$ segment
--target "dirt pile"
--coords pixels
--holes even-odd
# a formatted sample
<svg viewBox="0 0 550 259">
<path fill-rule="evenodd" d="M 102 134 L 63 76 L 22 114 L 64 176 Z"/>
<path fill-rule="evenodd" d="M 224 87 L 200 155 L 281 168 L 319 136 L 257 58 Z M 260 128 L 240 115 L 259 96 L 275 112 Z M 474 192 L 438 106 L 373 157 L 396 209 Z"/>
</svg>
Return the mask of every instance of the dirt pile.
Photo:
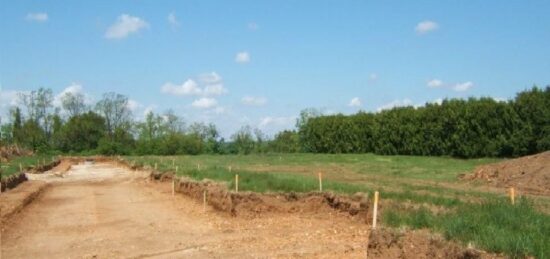
<svg viewBox="0 0 550 259">
<path fill-rule="evenodd" d="M 496 187 L 514 187 L 521 193 L 526 193 L 538 195 L 550 195 L 550 150 L 542 153 L 509 160 L 497 163 L 479 166 L 470 174 L 463 177 L 463 179 L 470 180 L 483 180 Z"/>
<path fill-rule="evenodd" d="M 23 149 L 16 145 L 11 145 L 9 146 L 0 146 L 0 162 L 6 162 L 10 160 L 11 158 L 19 156 L 23 156 L 32 155 L 32 152 L 27 150 Z"/>
<path fill-rule="evenodd" d="M 486 258 L 504 258 L 504 256 L 489 254 L 485 252 L 471 248 L 465 248 L 453 242 L 448 241 L 439 235 L 433 234 L 426 230 L 406 231 L 383 229 L 377 229 L 370 232 L 368 246 L 368 258 L 444 258 L 463 259 Z"/>
</svg>

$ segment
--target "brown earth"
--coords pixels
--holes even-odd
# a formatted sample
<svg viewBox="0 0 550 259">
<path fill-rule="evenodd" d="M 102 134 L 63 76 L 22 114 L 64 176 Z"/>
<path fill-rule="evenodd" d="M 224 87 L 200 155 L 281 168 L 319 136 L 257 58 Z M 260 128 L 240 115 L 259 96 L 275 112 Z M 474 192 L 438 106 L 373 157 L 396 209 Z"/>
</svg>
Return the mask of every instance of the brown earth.
<svg viewBox="0 0 550 259">
<path fill-rule="evenodd" d="M 10 145 L 8 146 L 0 146 L 0 162 L 6 162 L 10 160 L 12 158 L 17 156 L 21 156 L 32 155 L 32 152 L 19 147 L 19 146 L 14 145 Z"/>
<path fill-rule="evenodd" d="M 44 182 L 40 181 L 27 181 L 22 183 L 20 188 L 16 188 L 8 192 L 2 193 L 0 196 L 0 227 L 4 221 L 14 214 L 20 211 L 27 205 L 31 203 L 35 198 L 39 196 L 42 191 L 46 188 L 48 184 Z"/>
<path fill-rule="evenodd" d="M 479 166 L 470 174 L 462 177 L 463 179 L 470 180 L 481 180 L 493 186 L 501 188 L 506 188 L 513 187 L 519 191 L 519 193 L 550 196 L 550 151 L 537 154 L 486 165 Z"/>
<path fill-rule="evenodd" d="M 365 258 L 368 244 L 369 258 L 480 258 L 488 255 L 441 240 L 434 242 L 430 235 L 413 232 L 398 236 L 386 231 L 370 232 L 368 224 L 356 219 L 365 217 L 361 214 L 362 200 L 356 197 L 341 197 L 328 194 L 305 194 L 265 195 L 245 193 L 238 195 L 223 189 L 215 183 L 184 181 L 178 182 L 176 195 L 172 196 L 172 181 L 150 181 L 149 172 L 135 171 L 105 163 L 73 165 L 62 177 L 51 172 L 28 176 L 31 180 L 2 195 L 2 204 L 8 199 L 17 199 L 10 193 L 23 192 L 40 193 L 31 186 L 39 180 L 50 183 L 37 198 L 24 209 L 10 216 L 1 226 L 1 244 L 0 255 L 6 258 L 220 258 L 291 258 L 298 257 L 321 258 Z M 210 191 L 208 206 L 204 209 L 202 201 L 204 190 Z"/>
<path fill-rule="evenodd" d="M 369 240 L 368 251 L 369 258 L 450 258 L 460 258 L 464 259 L 471 258 L 506 258 L 500 255 L 491 254 L 471 248 L 464 248 L 454 243 L 447 241 L 439 235 L 433 234 L 426 230 L 408 231 L 402 230 L 383 229 L 379 230 L 371 231 Z"/>
</svg>

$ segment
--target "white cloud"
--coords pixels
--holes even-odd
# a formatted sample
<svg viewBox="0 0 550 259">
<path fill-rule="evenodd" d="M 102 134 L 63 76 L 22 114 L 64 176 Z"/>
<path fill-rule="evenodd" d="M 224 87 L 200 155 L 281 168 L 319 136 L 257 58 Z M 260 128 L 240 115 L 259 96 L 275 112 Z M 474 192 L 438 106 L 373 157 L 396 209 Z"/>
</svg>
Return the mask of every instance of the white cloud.
<svg viewBox="0 0 550 259">
<path fill-rule="evenodd" d="M 19 97 L 20 93 L 23 93 L 21 91 L 9 90 L 4 90 L 0 89 L 0 107 L 6 107 L 19 105 Z"/>
<path fill-rule="evenodd" d="M 285 117 L 274 117 L 269 116 L 261 118 L 259 125 L 257 126 L 262 129 L 274 127 L 279 128 L 289 128 L 294 126 L 296 122 L 297 117 L 293 116 Z"/>
<path fill-rule="evenodd" d="M 179 21 L 178 21 L 176 16 L 174 12 L 170 13 L 167 17 L 168 23 L 174 28 L 179 26 L 180 25 Z"/>
<path fill-rule="evenodd" d="M 194 101 L 193 100 L 192 106 L 196 108 L 203 109 L 207 109 L 215 107 L 217 104 L 217 103 L 216 99 L 203 97 Z"/>
<path fill-rule="evenodd" d="M 157 107 L 157 106 L 153 104 L 154 105 L 150 105 L 146 107 L 143 111 L 143 117 L 145 117 L 148 113 L 153 112 L 154 112 L 154 111 Z"/>
<path fill-rule="evenodd" d="M 235 62 L 240 63 L 246 63 L 250 62 L 250 54 L 248 52 L 244 51 L 245 52 L 240 52 L 236 54 L 235 61 Z"/>
<path fill-rule="evenodd" d="M 5 119 L 1 122 L 7 122 L 5 115 L 8 115 L 9 109 L 12 106 L 16 106 L 20 104 L 19 101 L 19 97 L 20 91 L 10 90 L 2 90 L 0 85 L 0 118 Z"/>
<path fill-rule="evenodd" d="M 94 101 L 94 98 L 88 94 L 84 92 L 84 88 L 83 87 L 80 83 L 73 82 L 53 98 L 53 105 L 57 107 L 61 107 L 62 105 L 62 98 L 65 94 L 69 93 L 74 94 L 82 94 L 84 100 L 83 100 L 85 105 L 92 105 Z"/>
<path fill-rule="evenodd" d="M 250 22 L 249 24 L 248 22 L 248 29 L 254 31 L 259 29 L 259 25 L 258 24 L 254 22 Z"/>
<path fill-rule="evenodd" d="M 415 31 L 419 34 L 425 34 L 436 30 L 440 27 L 439 26 L 436 22 L 427 20 L 425 21 L 419 22 L 415 28 Z"/>
<path fill-rule="evenodd" d="M 169 82 L 165 84 L 161 87 L 161 92 L 164 93 L 175 95 L 185 96 L 190 95 L 198 95 L 202 94 L 202 90 L 194 80 L 190 79 L 189 79 L 180 85 L 172 84 L 174 83 Z"/>
<path fill-rule="evenodd" d="M 214 114 L 220 115 L 221 114 L 225 114 L 229 111 L 224 107 L 217 107 L 213 110 Z"/>
<path fill-rule="evenodd" d="M 229 91 L 224 87 L 222 77 L 215 72 L 214 72 L 200 74 L 197 78 L 197 80 L 189 79 L 180 85 L 175 84 L 170 82 L 164 84 L 161 88 L 161 92 L 163 93 L 181 96 L 192 96 L 192 95 L 209 97 L 207 96 L 215 96 L 224 94 Z"/>
<path fill-rule="evenodd" d="M 443 86 L 443 81 L 442 81 L 438 79 L 432 79 L 427 82 L 427 86 L 433 88 L 437 88 Z"/>
<path fill-rule="evenodd" d="M 220 95 L 221 95 L 227 92 L 227 89 L 221 84 L 217 84 L 213 85 L 208 85 L 204 88 L 203 95 L 207 96 Z"/>
<path fill-rule="evenodd" d="M 132 99 L 129 99 L 127 105 L 127 107 L 130 111 L 134 112 L 142 107 L 142 105 L 138 102 Z"/>
<path fill-rule="evenodd" d="M 469 82 L 459 83 L 455 84 L 452 88 L 454 91 L 461 92 L 466 91 L 473 87 L 474 85 L 471 81 L 467 81 Z"/>
<path fill-rule="evenodd" d="M 399 100 L 399 99 L 385 104 L 377 108 L 377 111 L 379 111 L 391 109 L 395 107 L 399 107 L 412 106 L 413 104 L 413 103 L 410 99 L 406 98 L 405 99 Z"/>
<path fill-rule="evenodd" d="M 49 18 L 47 13 L 28 13 L 25 18 L 27 21 L 40 22 L 44 22 L 48 21 Z"/>
<path fill-rule="evenodd" d="M 79 94 L 77 93 L 83 94 L 83 90 L 82 85 L 74 82 L 68 86 L 61 92 L 54 97 L 53 104 L 54 106 L 61 107 L 62 103 L 62 98 L 65 94 L 69 93 L 74 94 Z"/>
<path fill-rule="evenodd" d="M 353 107 L 360 107 L 362 104 L 359 98 L 357 97 L 355 97 L 351 99 L 348 105 L 348 106 Z"/>
<path fill-rule="evenodd" d="M 223 81 L 222 80 L 221 76 L 215 72 L 211 72 L 209 73 L 204 73 L 199 75 L 198 78 L 201 83 L 206 84 L 219 84 Z"/>
<path fill-rule="evenodd" d="M 454 91 L 461 92 L 466 91 L 473 87 L 474 83 L 470 81 L 469 81 L 462 83 L 457 83 L 453 85 L 451 84 L 445 84 L 442 80 L 436 79 L 432 79 L 427 82 L 427 86 L 431 88 L 438 88 L 442 87 L 454 90 Z"/>
<path fill-rule="evenodd" d="M 375 73 L 371 73 L 369 76 L 369 80 L 374 81 L 376 81 L 378 79 L 378 75 Z"/>
<path fill-rule="evenodd" d="M 141 18 L 133 16 L 126 14 L 121 14 L 117 19 L 115 23 L 108 28 L 104 36 L 108 39 L 122 39 L 133 33 L 135 33 L 142 29 L 149 27 L 149 24 Z"/>
<path fill-rule="evenodd" d="M 246 96 L 241 99 L 241 103 L 245 105 L 252 106 L 262 106 L 266 104 L 267 103 L 267 99 L 263 97 Z"/>
<path fill-rule="evenodd" d="M 439 105 L 441 105 L 443 101 L 443 99 L 442 98 L 438 98 L 433 101 L 431 102 Z"/>
</svg>

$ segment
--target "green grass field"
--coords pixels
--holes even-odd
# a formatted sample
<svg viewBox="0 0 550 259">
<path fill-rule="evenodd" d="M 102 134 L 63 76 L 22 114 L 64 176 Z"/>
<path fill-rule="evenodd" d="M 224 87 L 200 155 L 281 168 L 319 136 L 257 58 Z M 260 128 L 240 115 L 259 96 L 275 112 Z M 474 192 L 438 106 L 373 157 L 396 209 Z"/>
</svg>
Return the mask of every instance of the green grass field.
<svg viewBox="0 0 550 259">
<path fill-rule="evenodd" d="M 48 155 L 35 155 L 31 156 L 27 156 L 17 157 L 12 159 L 8 162 L 0 163 L 0 172 L 2 173 L 2 177 L 7 177 L 13 174 L 20 172 L 20 164 L 24 168 L 35 166 L 39 164 L 43 165 L 44 161 L 49 164 L 53 158 Z"/>
<path fill-rule="evenodd" d="M 151 156 L 141 157 L 124 157 L 127 161 L 140 165 L 157 166 L 159 171 L 172 172 L 178 167 L 178 175 L 185 176 L 198 180 L 209 179 L 227 183 L 228 188 L 234 188 L 234 175 L 239 174 L 239 190 L 262 192 L 309 192 L 318 190 L 317 173 L 323 173 L 323 190 L 349 194 L 358 192 L 371 193 L 376 190 L 380 192 L 384 209 L 381 219 L 385 225 L 394 227 L 407 226 L 411 228 L 428 228 L 443 234 L 449 239 L 456 240 L 467 244 L 471 242 L 476 246 L 491 252 L 504 253 L 513 258 L 529 255 L 539 258 L 547 258 L 550 254 L 550 216 L 535 208 L 532 203 L 539 200 L 521 199 L 516 206 L 510 205 L 503 191 L 486 188 L 482 185 L 458 181 L 458 175 L 470 172 L 478 165 L 500 161 L 496 159 L 477 159 L 465 160 L 442 157 L 384 156 L 369 154 L 269 154 L 265 155 L 209 155 L 166 157 Z M 547 200 L 543 200 L 542 204 L 548 205 Z"/>
</svg>

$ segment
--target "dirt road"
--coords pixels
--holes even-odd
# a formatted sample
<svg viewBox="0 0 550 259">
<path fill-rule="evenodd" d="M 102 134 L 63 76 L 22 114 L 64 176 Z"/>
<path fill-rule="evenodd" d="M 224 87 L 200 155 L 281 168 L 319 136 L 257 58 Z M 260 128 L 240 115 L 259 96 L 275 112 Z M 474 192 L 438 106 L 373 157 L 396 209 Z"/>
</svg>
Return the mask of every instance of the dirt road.
<svg viewBox="0 0 550 259">
<path fill-rule="evenodd" d="M 83 164 L 73 166 L 63 177 L 44 173 L 38 180 L 51 182 L 50 186 L 31 204 L 2 226 L 2 237 L 1 258 L 237 258 L 310 257 L 351 258 L 364 257 L 367 233 L 367 226 L 337 213 L 321 214 L 270 214 L 255 218 L 239 218 L 216 212 L 209 207 L 205 213 L 202 204 L 181 195 L 172 196 L 170 184 L 146 183 L 141 176 L 133 172 L 106 164 Z"/>
</svg>

